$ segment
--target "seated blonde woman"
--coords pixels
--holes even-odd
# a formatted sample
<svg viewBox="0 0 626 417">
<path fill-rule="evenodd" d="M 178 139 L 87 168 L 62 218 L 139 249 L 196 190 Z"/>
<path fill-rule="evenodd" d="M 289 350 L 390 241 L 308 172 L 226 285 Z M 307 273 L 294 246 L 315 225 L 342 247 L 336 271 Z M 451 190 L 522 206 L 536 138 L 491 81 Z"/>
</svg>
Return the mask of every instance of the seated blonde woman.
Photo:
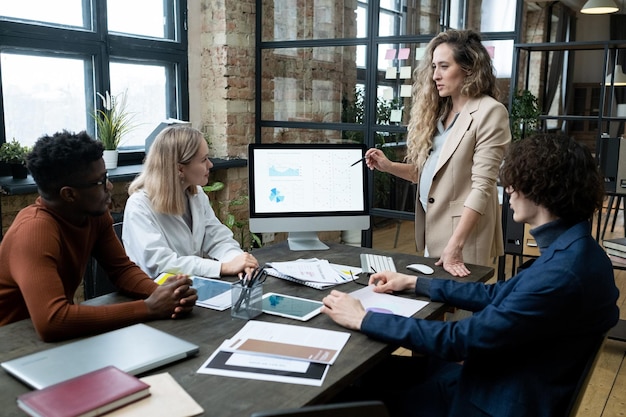
<svg viewBox="0 0 626 417">
<path fill-rule="evenodd" d="M 150 276 L 155 279 L 160 273 L 180 273 L 209 277 L 237 275 L 250 271 L 258 266 L 257 260 L 249 253 L 243 251 L 230 230 L 218 220 L 212 208 L 208 197 L 201 188 L 208 183 L 210 170 L 213 166 L 208 156 L 208 145 L 201 132 L 188 126 L 175 126 L 164 129 L 156 138 L 146 158 L 143 171 L 129 186 L 129 197 L 124 211 L 123 240 L 128 256 Z"/>
</svg>

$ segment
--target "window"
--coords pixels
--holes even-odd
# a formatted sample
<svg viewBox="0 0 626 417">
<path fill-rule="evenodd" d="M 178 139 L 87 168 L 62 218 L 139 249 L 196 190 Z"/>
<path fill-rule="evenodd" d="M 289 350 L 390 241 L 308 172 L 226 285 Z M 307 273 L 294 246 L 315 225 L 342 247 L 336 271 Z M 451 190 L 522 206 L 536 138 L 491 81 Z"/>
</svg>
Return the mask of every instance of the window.
<svg viewBox="0 0 626 417">
<path fill-rule="evenodd" d="M 141 162 L 145 139 L 160 122 L 167 118 L 188 119 L 187 62 L 187 41 L 184 20 L 188 0 L 109 0 L 105 1 L 81 0 L 24 0 L 17 2 L 0 2 L 0 77 L 2 95 L 0 121 L 0 143 L 14 138 L 25 145 L 32 145 L 39 137 L 65 129 L 72 131 L 86 130 L 95 137 L 94 111 L 103 104 L 96 94 L 109 91 L 113 96 L 126 93 L 128 110 L 134 114 L 134 128 L 122 142 L 121 152 L 137 152 L 135 162 Z"/>
<path fill-rule="evenodd" d="M 516 38 L 515 16 L 519 0 L 423 0 L 419 1 L 395 0 L 340 2 L 324 0 L 297 2 L 286 0 L 264 0 L 257 3 L 257 12 L 260 17 L 258 55 L 260 59 L 257 75 L 257 142 L 315 142 L 336 143 L 356 141 L 379 147 L 393 160 L 401 161 L 406 153 L 406 128 L 409 120 L 413 74 L 428 42 L 438 33 L 448 28 L 473 29 L 482 32 L 484 44 L 492 51 L 499 84 L 509 86 L 513 54 L 513 45 Z M 372 179 L 371 205 L 373 216 L 412 219 L 414 197 L 408 196 L 413 186 L 386 173 L 374 172 Z"/>
<path fill-rule="evenodd" d="M 85 15 L 89 12 L 89 2 L 84 0 L 58 0 L 53 2 L 48 0 L 21 0 L 19 1 L 5 1 L 0 3 L 0 16 L 11 19 L 34 22 L 52 25 L 67 26 L 72 26 L 91 30 L 91 19 L 84 19 Z"/>
<path fill-rule="evenodd" d="M 2 88 L 6 137 L 9 141 L 14 138 L 24 145 L 31 146 L 44 134 L 50 134 L 63 129 L 78 131 L 85 129 L 85 110 L 87 106 L 85 92 L 85 74 L 93 70 L 91 57 L 61 57 L 52 55 L 20 53 L 5 50 L 0 55 L 0 65 L 2 69 Z"/>
</svg>

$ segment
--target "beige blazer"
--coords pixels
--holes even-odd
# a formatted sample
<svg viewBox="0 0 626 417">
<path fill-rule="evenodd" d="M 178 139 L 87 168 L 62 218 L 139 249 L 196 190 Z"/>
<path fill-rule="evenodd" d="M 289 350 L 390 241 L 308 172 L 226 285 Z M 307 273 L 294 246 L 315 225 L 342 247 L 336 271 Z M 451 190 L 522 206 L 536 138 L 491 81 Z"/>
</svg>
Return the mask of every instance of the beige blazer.
<svg viewBox="0 0 626 417">
<path fill-rule="evenodd" d="M 494 257 L 504 254 L 503 237 L 501 215 L 496 184 L 499 170 L 505 152 L 511 140 L 508 113 L 504 105 L 489 96 L 469 100 L 459 115 L 444 144 L 436 167 L 425 214 L 419 201 L 419 186 L 417 194 L 415 216 L 415 236 L 418 251 L 422 251 L 426 244 L 430 257 L 440 257 L 460 219 L 464 207 L 468 207 L 481 214 L 480 220 L 466 241 L 463 251 L 464 262 L 482 265 L 491 265 Z"/>
</svg>

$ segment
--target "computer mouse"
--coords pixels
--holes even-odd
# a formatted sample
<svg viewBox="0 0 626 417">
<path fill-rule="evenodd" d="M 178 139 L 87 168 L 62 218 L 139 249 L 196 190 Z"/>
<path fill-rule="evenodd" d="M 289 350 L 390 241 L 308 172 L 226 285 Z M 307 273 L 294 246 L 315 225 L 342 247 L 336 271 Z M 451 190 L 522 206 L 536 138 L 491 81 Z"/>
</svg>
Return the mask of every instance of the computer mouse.
<svg viewBox="0 0 626 417">
<path fill-rule="evenodd" d="M 428 275 L 433 274 L 434 270 L 430 266 L 422 264 L 411 264 L 406 266 L 406 268 L 412 271 L 421 273 L 426 274 Z"/>
</svg>

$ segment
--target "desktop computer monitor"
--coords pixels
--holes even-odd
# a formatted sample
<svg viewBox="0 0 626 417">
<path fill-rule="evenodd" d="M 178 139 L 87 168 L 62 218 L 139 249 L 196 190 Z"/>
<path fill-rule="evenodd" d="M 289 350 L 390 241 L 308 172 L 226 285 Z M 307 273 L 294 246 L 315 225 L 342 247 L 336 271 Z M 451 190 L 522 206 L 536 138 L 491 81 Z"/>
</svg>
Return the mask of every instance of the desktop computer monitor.
<svg viewBox="0 0 626 417">
<path fill-rule="evenodd" d="M 370 228 L 370 219 L 368 205 L 367 168 L 363 159 L 366 149 L 364 144 L 291 144 L 249 144 L 248 159 L 250 217 L 249 226 L 251 232 L 258 233 L 288 232 L 288 242 L 291 250 L 316 250 L 329 249 L 317 236 L 318 231 L 363 230 Z"/>
</svg>

